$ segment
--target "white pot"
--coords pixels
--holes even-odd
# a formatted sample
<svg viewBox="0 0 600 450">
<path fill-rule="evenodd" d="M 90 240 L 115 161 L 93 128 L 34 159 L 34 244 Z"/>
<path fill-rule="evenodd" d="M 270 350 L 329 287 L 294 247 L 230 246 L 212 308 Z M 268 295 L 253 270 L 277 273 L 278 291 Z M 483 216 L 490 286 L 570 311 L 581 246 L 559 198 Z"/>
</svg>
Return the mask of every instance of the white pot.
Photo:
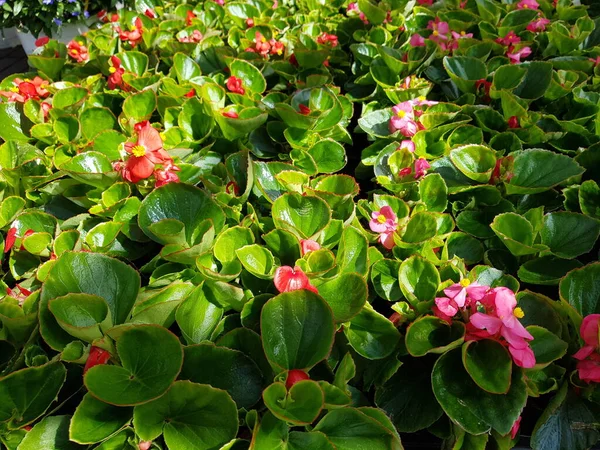
<svg viewBox="0 0 600 450">
<path fill-rule="evenodd" d="M 75 38 L 88 31 L 89 29 L 85 23 L 81 22 L 82 23 L 69 23 L 62 26 L 60 28 L 52 38 L 66 44 Z M 17 35 L 26 54 L 31 55 L 36 48 L 35 41 L 40 37 L 47 36 L 43 33 L 39 34 L 38 38 L 34 37 L 31 33 L 25 32 L 17 29 Z"/>
<path fill-rule="evenodd" d="M 15 47 L 19 45 L 19 40 L 17 36 L 15 28 L 9 28 L 1 30 L 0 35 L 0 49 L 10 48 Z"/>
</svg>

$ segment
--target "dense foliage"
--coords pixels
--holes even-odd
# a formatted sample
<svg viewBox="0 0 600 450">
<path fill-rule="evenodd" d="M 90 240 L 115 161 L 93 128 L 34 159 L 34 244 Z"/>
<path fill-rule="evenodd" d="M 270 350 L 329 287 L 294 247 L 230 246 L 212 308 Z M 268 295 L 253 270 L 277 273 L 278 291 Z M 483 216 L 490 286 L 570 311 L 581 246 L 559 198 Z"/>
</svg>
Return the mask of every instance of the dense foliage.
<svg viewBox="0 0 600 450">
<path fill-rule="evenodd" d="M 100 25 L 67 45 L 43 38 L 29 63 L 38 71 L 11 77 L 0 82 L 0 220 L 3 233 L 2 288 L 7 293 L 0 301 L 0 444 L 9 449 L 239 449 L 398 450 L 410 432 L 431 433 L 453 449 L 511 449 L 519 440 L 519 424 L 535 450 L 583 450 L 598 442 L 600 415 L 600 269 L 597 240 L 600 233 L 600 26 L 592 10 L 567 0 L 521 0 L 513 3 L 488 0 L 392 0 L 379 3 L 304 0 L 161 3 L 139 0 L 133 9 L 100 15 Z"/>
</svg>

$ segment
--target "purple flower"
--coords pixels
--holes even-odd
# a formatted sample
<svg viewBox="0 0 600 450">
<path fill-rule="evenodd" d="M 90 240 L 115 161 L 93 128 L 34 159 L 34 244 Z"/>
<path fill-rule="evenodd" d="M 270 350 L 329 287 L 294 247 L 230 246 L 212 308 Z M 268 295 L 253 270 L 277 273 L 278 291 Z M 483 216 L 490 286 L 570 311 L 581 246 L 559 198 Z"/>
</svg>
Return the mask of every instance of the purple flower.
<svg viewBox="0 0 600 450">
<path fill-rule="evenodd" d="M 45 5 L 49 5 L 53 4 L 53 1 L 55 0 L 44 0 L 41 2 Z"/>
<path fill-rule="evenodd" d="M 87 10 L 85 11 L 84 12 L 84 16 L 85 18 L 89 18 L 90 14 Z"/>
<path fill-rule="evenodd" d="M 80 13 L 77 11 L 75 11 L 70 14 L 75 17 L 79 16 Z"/>
<path fill-rule="evenodd" d="M 69 4 L 70 3 L 74 3 L 77 1 L 75 0 L 67 0 Z"/>
<path fill-rule="evenodd" d="M 0 6 L 4 5 L 6 1 L 7 0 L 0 0 Z"/>
<path fill-rule="evenodd" d="M 60 19 L 56 18 L 52 20 L 54 21 L 53 22 L 58 26 L 61 26 L 62 25 L 62 21 Z"/>
</svg>

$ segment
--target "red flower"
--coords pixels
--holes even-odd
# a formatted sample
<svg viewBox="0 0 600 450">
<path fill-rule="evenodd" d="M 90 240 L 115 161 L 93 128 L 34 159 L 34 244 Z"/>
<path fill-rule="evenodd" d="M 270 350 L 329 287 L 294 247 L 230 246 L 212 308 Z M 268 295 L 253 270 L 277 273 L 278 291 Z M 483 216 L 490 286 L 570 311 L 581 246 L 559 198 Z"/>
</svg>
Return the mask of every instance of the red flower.
<svg viewBox="0 0 600 450">
<path fill-rule="evenodd" d="M 271 50 L 271 46 L 267 39 L 259 32 L 255 32 L 255 44 L 254 48 L 251 47 L 246 49 L 245 51 L 250 52 L 255 52 L 265 57 L 268 55 Z"/>
<path fill-rule="evenodd" d="M 87 61 L 89 59 L 89 55 L 87 47 L 72 39 L 68 44 L 67 48 L 67 52 L 75 61 L 79 63 Z"/>
<path fill-rule="evenodd" d="M 197 17 L 191 10 L 188 10 L 186 14 L 186 26 L 191 26 L 192 24 L 193 19 Z"/>
<path fill-rule="evenodd" d="M 11 227 L 8 231 L 5 241 L 4 253 L 6 253 L 10 251 L 14 245 L 16 238 L 17 229 L 15 227 Z"/>
<path fill-rule="evenodd" d="M 91 368 L 98 365 L 106 364 L 110 358 L 110 353 L 98 347 L 92 346 L 87 360 L 83 372 L 84 374 Z"/>
<path fill-rule="evenodd" d="M 228 194 L 232 194 L 236 196 L 240 195 L 240 189 L 238 185 L 235 181 L 231 181 L 226 185 L 225 190 Z"/>
<path fill-rule="evenodd" d="M 492 85 L 492 83 L 485 80 L 486 79 L 481 79 L 476 82 L 475 87 L 478 92 L 483 88 L 484 97 L 489 98 L 490 89 Z"/>
<path fill-rule="evenodd" d="M 270 53 L 273 55 L 282 55 L 285 49 L 285 47 L 283 43 L 274 39 L 271 39 L 269 43 L 270 43 L 271 47 Z"/>
<path fill-rule="evenodd" d="M 126 31 L 116 28 L 119 33 L 120 39 L 123 41 L 128 41 L 133 49 L 142 39 L 143 28 L 141 18 L 137 17 L 134 24 L 130 27 L 130 31 Z"/>
<path fill-rule="evenodd" d="M 103 9 L 104 10 L 100 10 L 97 14 L 98 19 L 102 22 L 104 23 L 108 22 L 108 18 L 107 11 Z"/>
<path fill-rule="evenodd" d="M 109 69 L 110 74 L 107 81 L 108 88 L 112 90 L 113 89 L 118 88 L 123 89 L 124 87 L 123 76 L 125 69 L 121 67 L 121 63 L 120 59 L 116 56 L 112 56 L 111 59 L 112 66 Z"/>
<path fill-rule="evenodd" d="M 181 170 L 176 166 L 172 164 L 172 161 L 168 161 L 163 167 L 163 168 L 155 170 L 154 174 L 156 182 L 155 183 L 155 187 L 157 188 L 169 183 L 174 182 L 176 183 L 180 181 L 178 175 L 173 172 Z"/>
<path fill-rule="evenodd" d="M 280 293 L 289 292 L 297 290 L 306 289 L 318 294 L 318 289 L 311 285 L 309 280 L 305 273 L 297 265 L 293 268 L 289 266 L 281 266 L 275 271 L 274 282 L 275 286 Z"/>
<path fill-rule="evenodd" d="M 35 46 L 38 47 L 42 47 L 46 45 L 49 41 L 50 40 L 49 37 L 44 36 L 39 38 L 35 41 Z"/>
<path fill-rule="evenodd" d="M 239 118 L 239 115 L 234 111 L 226 111 L 222 112 L 222 115 L 226 117 L 235 119 Z"/>
<path fill-rule="evenodd" d="M 193 30 L 192 34 L 191 35 L 183 36 L 178 38 L 179 42 L 186 43 L 198 43 L 203 39 L 203 35 L 202 34 L 199 30 Z"/>
<path fill-rule="evenodd" d="M 519 118 L 516 116 L 511 116 L 508 120 L 508 127 L 512 129 L 514 129 L 521 128 L 519 122 Z"/>
<path fill-rule="evenodd" d="M 496 42 L 506 46 L 511 46 L 511 45 L 519 43 L 522 39 L 514 33 L 515 32 L 511 30 L 506 36 L 497 38 Z"/>
<path fill-rule="evenodd" d="M 148 121 L 136 124 L 135 129 L 138 134 L 138 138 L 135 143 L 129 142 L 125 144 L 125 150 L 131 155 L 122 168 L 122 174 L 123 178 L 131 182 L 136 183 L 141 180 L 149 178 L 154 172 L 156 164 L 163 164 L 172 161 L 171 157 L 162 149 L 162 140 L 158 131 L 151 126 Z"/>
<path fill-rule="evenodd" d="M 310 378 L 308 374 L 301 370 L 293 369 L 289 371 L 288 372 L 286 380 L 286 387 L 288 390 L 295 384 L 300 381 L 307 380 L 311 379 Z"/>
<path fill-rule="evenodd" d="M 309 115 L 311 112 L 310 108 L 309 108 L 303 104 L 299 104 L 299 112 L 303 115 Z"/>
<path fill-rule="evenodd" d="M 253 18 L 247 18 L 246 21 L 247 28 L 251 28 L 254 27 L 254 22 Z"/>
<path fill-rule="evenodd" d="M 296 67 L 300 66 L 299 65 L 299 64 L 295 55 L 296 54 L 292 54 L 289 59 L 289 62 Z"/>
<path fill-rule="evenodd" d="M 32 80 L 28 79 L 22 80 L 19 78 L 14 78 L 13 83 L 14 87 L 9 90 L 11 91 L 0 91 L 0 95 L 4 96 L 11 102 L 16 102 L 23 103 L 29 99 L 41 100 L 42 99 L 48 97 L 49 93 L 46 89 L 48 82 L 37 76 Z"/>
<path fill-rule="evenodd" d="M 228 90 L 234 93 L 241 94 L 239 95 L 243 95 L 245 94 L 245 90 L 242 85 L 242 80 L 234 76 L 231 76 L 227 81 L 226 85 Z"/>
<path fill-rule="evenodd" d="M 151 9 L 147 8 L 144 13 L 147 17 L 151 19 L 155 19 L 157 16 L 155 12 Z"/>
<path fill-rule="evenodd" d="M 193 87 L 189 92 L 185 94 L 185 97 L 190 98 L 195 97 L 196 93 Z"/>
<path fill-rule="evenodd" d="M 113 23 L 118 21 L 119 19 L 119 15 L 117 13 L 113 13 L 111 16 L 110 21 L 113 22 Z"/>
<path fill-rule="evenodd" d="M 330 47 L 336 47 L 338 44 L 338 37 L 335 35 L 324 32 L 319 36 L 317 38 L 317 43 L 325 45 L 328 44 L 332 46 Z"/>
</svg>

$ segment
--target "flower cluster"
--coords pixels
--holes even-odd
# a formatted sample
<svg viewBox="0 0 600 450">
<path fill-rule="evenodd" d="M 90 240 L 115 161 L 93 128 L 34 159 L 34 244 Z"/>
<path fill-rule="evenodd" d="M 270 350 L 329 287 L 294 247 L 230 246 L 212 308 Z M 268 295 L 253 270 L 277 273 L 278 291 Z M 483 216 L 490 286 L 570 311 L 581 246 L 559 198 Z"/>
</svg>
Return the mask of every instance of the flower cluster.
<svg viewBox="0 0 600 450">
<path fill-rule="evenodd" d="M 272 38 L 269 40 L 258 31 L 255 33 L 254 46 L 246 48 L 245 51 L 248 52 L 257 53 L 266 58 L 270 55 L 277 55 L 281 56 L 285 50 L 285 46 L 282 42 Z"/>
<path fill-rule="evenodd" d="M 600 383 L 600 314 L 590 314 L 583 319 L 580 329 L 581 338 L 585 344 L 580 350 L 572 356 L 578 360 L 577 365 L 577 369 L 580 380 L 590 383 Z"/>
<path fill-rule="evenodd" d="M 392 116 L 389 122 L 389 129 L 392 134 L 399 130 L 404 137 L 412 137 L 420 130 L 425 130 L 424 126 L 417 120 L 423 113 L 423 111 L 417 107 L 424 106 L 431 106 L 436 104 L 438 102 L 426 100 L 424 96 L 420 98 L 403 102 L 392 107 Z"/>
</svg>

